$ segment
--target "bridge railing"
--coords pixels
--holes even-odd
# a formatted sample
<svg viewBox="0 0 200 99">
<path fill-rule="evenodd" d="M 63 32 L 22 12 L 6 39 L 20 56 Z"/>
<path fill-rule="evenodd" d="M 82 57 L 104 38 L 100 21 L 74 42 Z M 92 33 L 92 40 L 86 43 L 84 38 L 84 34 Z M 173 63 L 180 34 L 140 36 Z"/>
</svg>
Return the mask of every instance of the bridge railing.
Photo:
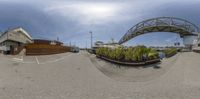
<svg viewBox="0 0 200 99">
<path fill-rule="evenodd" d="M 137 33 L 137 31 L 139 31 L 145 28 L 154 27 L 162 27 L 160 26 L 167 27 L 174 27 L 178 29 L 181 29 L 188 32 L 189 33 L 199 33 L 199 28 L 194 24 L 186 20 L 178 18 L 168 17 L 158 17 L 160 18 L 155 18 L 146 20 L 139 23 L 129 29 L 126 33 L 120 40 L 119 42 L 120 44 L 125 42 L 132 38 L 132 35 L 137 35 L 133 33 Z"/>
</svg>

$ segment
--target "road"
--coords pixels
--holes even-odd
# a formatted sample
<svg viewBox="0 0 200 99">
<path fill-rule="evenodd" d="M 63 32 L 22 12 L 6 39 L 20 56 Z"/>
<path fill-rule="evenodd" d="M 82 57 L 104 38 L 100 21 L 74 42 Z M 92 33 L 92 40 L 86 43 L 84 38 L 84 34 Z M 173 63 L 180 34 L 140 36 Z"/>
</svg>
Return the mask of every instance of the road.
<svg viewBox="0 0 200 99">
<path fill-rule="evenodd" d="M 200 96 L 200 60 L 200 54 L 195 53 L 191 52 L 182 53 L 172 58 L 171 63 L 167 64 L 165 60 L 164 61 L 161 70 L 154 70 L 153 67 L 141 68 L 137 71 L 137 69 L 125 69 L 130 73 L 131 70 L 138 73 L 133 73 L 138 76 L 130 76 L 129 75 L 128 79 L 116 78 L 116 73 L 112 76 L 108 75 L 98 68 L 94 62 L 96 58 L 86 52 L 82 51 L 79 53 L 69 53 L 53 55 L 43 56 L 6 56 L 0 55 L 0 99 L 198 99 Z M 140 73 L 139 71 L 142 71 L 142 76 L 146 80 L 142 80 L 137 78 Z M 147 74 L 153 75 L 154 78 L 150 79 Z M 106 63 L 99 62 L 100 66 L 101 65 Z M 144 75 L 144 71 L 148 71 L 148 73 Z M 125 73 L 120 71 L 120 74 Z M 129 80 L 131 79 L 138 79 L 136 80 Z"/>
</svg>

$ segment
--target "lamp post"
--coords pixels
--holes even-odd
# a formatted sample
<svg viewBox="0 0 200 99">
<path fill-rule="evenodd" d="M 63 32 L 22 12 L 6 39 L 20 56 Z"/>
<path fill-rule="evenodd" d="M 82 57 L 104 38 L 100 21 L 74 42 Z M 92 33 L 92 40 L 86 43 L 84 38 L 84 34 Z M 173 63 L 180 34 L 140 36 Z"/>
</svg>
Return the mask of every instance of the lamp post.
<svg viewBox="0 0 200 99">
<path fill-rule="evenodd" d="M 93 46 L 93 35 L 92 31 L 88 32 L 91 34 L 91 50 Z"/>
</svg>

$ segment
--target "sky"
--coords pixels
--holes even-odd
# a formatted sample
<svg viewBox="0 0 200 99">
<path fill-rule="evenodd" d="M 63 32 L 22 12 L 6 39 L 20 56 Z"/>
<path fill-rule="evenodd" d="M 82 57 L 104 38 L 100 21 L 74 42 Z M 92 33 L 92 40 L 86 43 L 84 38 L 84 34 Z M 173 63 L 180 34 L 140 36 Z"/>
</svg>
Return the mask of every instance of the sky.
<svg viewBox="0 0 200 99">
<path fill-rule="evenodd" d="M 166 16 L 172 17 L 176 17 L 180 18 L 185 19 L 199 26 L 200 26 L 200 15 L 199 10 L 200 0 L 0 0 L 0 31 L 4 31 L 10 28 L 19 27 L 23 27 L 32 37 L 36 39 L 38 38 L 43 39 L 56 40 L 58 37 L 60 41 L 66 44 L 73 44 L 80 47 L 90 47 L 90 35 L 89 31 L 93 31 L 93 41 L 99 41 L 108 42 L 114 39 L 117 43 L 120 39 L 127 31 L 129 29 L 136 24 L 147 19 Z M 155 32 L 157 33 L 150 33 L 138 36 L 125 43 L 125 45 L 132 46 L 138 45 L 155 46 L 163 46 L 172 45 L 177 42 L 183 43 L 179 35 L 174 33 Z"/>
</svg>

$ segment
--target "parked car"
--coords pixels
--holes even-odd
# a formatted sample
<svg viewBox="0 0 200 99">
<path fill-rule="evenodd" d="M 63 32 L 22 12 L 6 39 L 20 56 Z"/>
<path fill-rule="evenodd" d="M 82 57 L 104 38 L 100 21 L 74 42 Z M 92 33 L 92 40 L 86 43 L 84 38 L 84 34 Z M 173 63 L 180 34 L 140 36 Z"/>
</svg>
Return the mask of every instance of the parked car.
<svg viewBox="0 0 200 99">
<path fill-rule="evenodd" d="M 71 52 L 78 53 L 80 49 L 78 48 L 80 47 L 72 47 L 71 50 Z"/>
</svg>

